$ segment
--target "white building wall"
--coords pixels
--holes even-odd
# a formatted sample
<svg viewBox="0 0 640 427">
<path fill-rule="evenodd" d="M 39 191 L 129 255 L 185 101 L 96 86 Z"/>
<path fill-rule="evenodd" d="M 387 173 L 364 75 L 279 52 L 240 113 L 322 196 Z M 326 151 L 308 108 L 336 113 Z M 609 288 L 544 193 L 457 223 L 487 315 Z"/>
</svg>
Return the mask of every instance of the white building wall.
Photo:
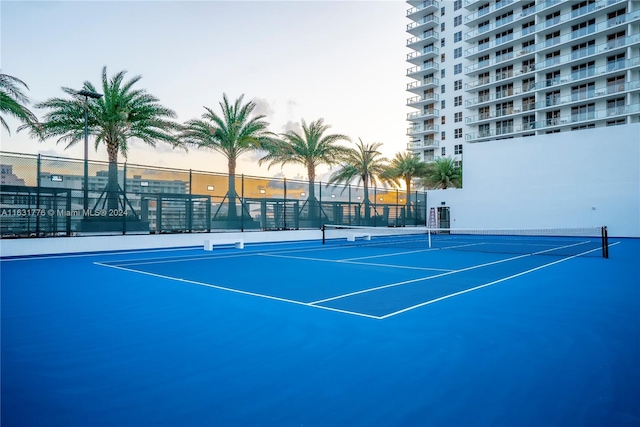
<svg viewBox="0 0 640 427">
<path fill-rule="evenodd" d="M 463 175 L 464 189 L 428 191 L 428 206 L 438 208 L 443 201 L 451 210 L 451 228 L 539 228 L 608 226 L 610 236 L 625 237 L 640 237 L 640 123 L 593 129 L 586 131 L 551 134 L 525 138 L 501 140 L 465 145 Z"/>
</svg>

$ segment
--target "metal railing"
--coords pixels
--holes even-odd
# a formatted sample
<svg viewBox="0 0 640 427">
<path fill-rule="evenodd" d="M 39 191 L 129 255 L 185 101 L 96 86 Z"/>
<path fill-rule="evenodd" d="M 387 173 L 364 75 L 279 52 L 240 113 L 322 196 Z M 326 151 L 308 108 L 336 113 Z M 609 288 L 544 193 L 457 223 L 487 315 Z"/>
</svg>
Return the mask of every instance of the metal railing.
<svg viewBox="0 0 640 427">
<path fill-rule="evenodd" d="M 102 234 L 149 234 L 206 232 L 220 230 L 272 230 L 320 228 L 324 224 L 392 226 L 425 225 L 426 191 L 415 191 L 410 194 L 397 189 L 369 188 L 367 192 L 362 186 L 344 185 L 329 185 L 319 182 L 312 185 L 304 181 L 236 175 L 190 170 L 164 168 L 118 163 L 114 169 L 106 162 L 89 161 L 89 178 L 84 183 L 83 160 L 40 155 L 0 152 L 0 164 L 3 184 L 0 188 L 0 233 L 2 237 L 33 237 Z M 84 187 L 89 191 L 85 210 Z"/>
</svg>

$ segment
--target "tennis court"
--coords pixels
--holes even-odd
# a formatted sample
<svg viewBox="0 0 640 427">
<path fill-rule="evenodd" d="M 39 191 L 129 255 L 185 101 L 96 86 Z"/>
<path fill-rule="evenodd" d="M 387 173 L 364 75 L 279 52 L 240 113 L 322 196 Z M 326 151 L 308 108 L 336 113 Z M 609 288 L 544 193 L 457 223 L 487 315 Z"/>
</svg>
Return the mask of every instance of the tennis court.
<svg viewBox="0 0 640 427">
<path fill-rule="evenodd" d="M 409 236 L 390 231 L 388 236 L 371 236 L 367 230 L 328 231 L 326 242 L 308 241 L 217 247 L 212 251 L 194 248 L 11 258 L 2 260 L 2 425 L 133 426 L 514 426 L 640 425 L 640 269 L 640 240 L 608 238 L 609 259 L 603 258 L 600 238 L 564 232 L 553 236 L 509 236 L 447 235 Z"/>
</svg>

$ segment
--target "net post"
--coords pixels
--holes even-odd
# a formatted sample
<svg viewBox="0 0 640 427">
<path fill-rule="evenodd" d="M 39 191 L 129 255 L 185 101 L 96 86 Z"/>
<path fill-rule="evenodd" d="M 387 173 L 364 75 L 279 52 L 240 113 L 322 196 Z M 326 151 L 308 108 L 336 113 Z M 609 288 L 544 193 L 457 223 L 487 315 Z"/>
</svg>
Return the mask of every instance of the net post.
<svg viewBox="0 0 640 427">
<path fill-rule="evenodd" d="M 608 234 L 607 227 L 605 226 L 601 228 L 602 248 L 602 254 L 604 258 L 609 258 L 608 249 Z"/>
<path fill-rule="evenodd" d="M 432 248 L 431 235 L 431 230 L 429 229 L 427 230 L 428 234 L 428 248 L 430 249 Z"/>
<path fill-rule="evenodd" d="M 326 227 L 324 223 L 322 226 L 322 243 L 324 246 L 325 242 L 325 235 Z"/>
</svg>

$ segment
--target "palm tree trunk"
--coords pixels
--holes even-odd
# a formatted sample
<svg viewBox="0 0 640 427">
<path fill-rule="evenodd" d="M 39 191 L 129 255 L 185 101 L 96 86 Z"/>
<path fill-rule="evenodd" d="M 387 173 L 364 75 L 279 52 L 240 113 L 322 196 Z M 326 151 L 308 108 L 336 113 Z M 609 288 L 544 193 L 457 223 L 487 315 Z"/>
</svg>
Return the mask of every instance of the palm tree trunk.
<svg viewBox="0 0 640 427">
<path fill-rule="evenodd" d="M 310 166 L 308 166 L 308 172 L 309 186 L 308 195 L 309 220 L 314 220 L 318 218 L 318 205 L 317 200 L 315 196 L 315 170 Z"/>
<path fill-rule="evenodd" d="M 236 201 L 235 178 L 236 160 L 231 158 L 228 161 L 228 168 L 229 172 L 228 183 L 228 219 L 237 219 Z"/>
<path fill-rule="evenodd" d="M 119 203 L 119 195 L 118 172 L 118 146 L 115 144 L 108 144 L 107 148 L 109 164 L 108 171 L 108 181 L 106 190 L 107 206 L 109 210 L 117 210 Z"/>
<path fill-rule="evenodd" d="M 365 225 L 369 225 L 369 221 L 371 216 L 370 209 L 369 193 L 368 188 L 368 180 L 363 180 L 364 186 L 364 213 Z"/>
</svg>

